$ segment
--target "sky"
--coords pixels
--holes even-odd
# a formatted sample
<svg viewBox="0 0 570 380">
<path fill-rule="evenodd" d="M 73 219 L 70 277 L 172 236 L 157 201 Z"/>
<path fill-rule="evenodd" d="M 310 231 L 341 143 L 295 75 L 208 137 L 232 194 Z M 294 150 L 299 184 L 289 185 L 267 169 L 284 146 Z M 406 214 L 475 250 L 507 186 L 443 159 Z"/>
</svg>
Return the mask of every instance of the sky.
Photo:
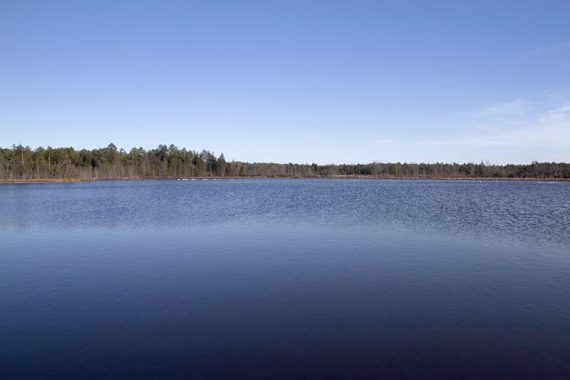
<svg viewBox="0 0 570 380">
<path fill-rule="evenodd" d="M 171 144 L 195 150 L 207 149 L 232 160 L 287 163 L 448 162 L 528 163 L 532 161 L 570 161 L 570 2 L 553 0 L 409 1 L 333 1 L 208 1 L 142 0 L 52 1 L 0 0 L 0 147 L 16 145 L 88 148 L 106 147 L 111 142 L 124 149 Z"/>
</svg>

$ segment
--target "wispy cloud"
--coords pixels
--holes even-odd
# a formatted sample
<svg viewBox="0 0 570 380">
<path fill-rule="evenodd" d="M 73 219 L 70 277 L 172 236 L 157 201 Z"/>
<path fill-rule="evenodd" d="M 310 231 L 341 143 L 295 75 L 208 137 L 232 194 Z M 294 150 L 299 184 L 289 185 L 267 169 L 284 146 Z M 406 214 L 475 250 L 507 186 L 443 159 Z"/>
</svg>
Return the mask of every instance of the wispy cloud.
<svg viewBox="0 0 570 380">
<path fill-rule="evenodd" d="M 543 108 L 529 102 L 517 102 L 511 104 L 525 104 L 524 110 L 514 106 L 511 113 L 501 113 L 502 119 L 498 120 L 493 113 L 488 119 L 479 118 L 470 129 L 464 132 L 462 137 L 454 139 L 427 141 L 427 145 L 459 145 L 477 147 L 510 147 L 539 146 L 545 148 L 555 148 L 570 147 L 570 102 L 550 106 Z M 505 111 L 511 107 L 505 107 Z"/>
<path fill-rule="evenodd" d="M 456 135 L 448 138 L 427 139 L 421 140 L 407 139 L 383 139 L 374 141 L 379 144 L 403 145 L 410 146 L 453 147 L 475 148 L 494 147 L 498 148 L 531 147 L 545 150 L 567 148 L 570 153 L 570 101 L 554 104 L 540 104 L 522 99 L 516 99 L 507 103 L 489 105 L 475 110 L 472 114 L 469 126 Z"/>
<path fill-rule="evenodd" d="M 373 141 L 376 144 L 389 145 L 398 144 L 399 142 L 399 140 L 391 139 L 378 139 Z"/>
<path fill-rule="evenodd" d="M 554 45 L 537 47 L 533 49 L 528 51 L 524 54 L 523 53 L 523 57 L 528 57 L 545 54 L 558 52 L 561 51 L 565 50 L 570 49 L 570 41 L 566 41 L 568 42 L 564 42 Z"/>
<path fill-rule="evenodd" d="M 511 101 L 500 103 L 488 105 L 482 107 L 475 110 L 474 115 L 476 117 L 504 117 L 523 116 L 527 114 L 533 110 L 533 104 L 529 101 L 522 98 L 518 98 Z"/>
</svg>

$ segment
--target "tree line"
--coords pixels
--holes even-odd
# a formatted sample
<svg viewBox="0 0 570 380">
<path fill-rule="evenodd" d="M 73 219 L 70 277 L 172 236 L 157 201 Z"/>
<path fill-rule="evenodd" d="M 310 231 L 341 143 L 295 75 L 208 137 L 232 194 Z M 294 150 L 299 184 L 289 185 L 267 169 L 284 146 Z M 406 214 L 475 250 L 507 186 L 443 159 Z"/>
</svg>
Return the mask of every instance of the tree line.
<svg viewBox="0 0 570 380">
<path fill-rule="evenodd" d="M 179 148 L 174 145 L 160 145 L 155 149 L 134 148 L 129 151 L 118 149 L 113 143 L 104 148 L 89 150 L 85 149 L 41 147 L 34 149 L 20 145 L 9 148 L 0 148 L 0 181 L 64 180 L 133 179 L 211 177 L 376 177 L 389 178 L 505 178 L 570 179 L 570 163 L 542 163 L 498 165 L 479 163 L 460 164 L 456 163 L 381 163 L 328 165 L 306 164 L 251 163 L 236 161 L 227 162 L 223 154 L 217 156 L 208 150 L 196 151 Z"/>
</svg>

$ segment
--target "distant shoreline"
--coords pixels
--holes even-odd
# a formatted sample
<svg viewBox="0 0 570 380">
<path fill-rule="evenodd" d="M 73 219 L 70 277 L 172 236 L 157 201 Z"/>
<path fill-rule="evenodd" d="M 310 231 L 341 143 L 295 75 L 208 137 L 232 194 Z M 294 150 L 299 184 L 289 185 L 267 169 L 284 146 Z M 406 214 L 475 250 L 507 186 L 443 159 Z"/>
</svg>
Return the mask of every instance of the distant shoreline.
<svg viewBox="0 0 570 380">
<path fill-rule="evenodd" d="M 224 180 L 272 179 L 279 180 L 293 179 L 298 180 L 306 179 L 317 180 L 400 180 L 409 181 L 413 180 L 424 181 L 432 180 L 441 181 L 482 181 L 489 182 L 493 181 L 510 182 L 516 181 L 529 182 L 570 182 L 570 178 L 534 178 L 522 177 L 518 178 L 490 177 L 396 177 L 371 176 L 331 176 L 309 177 L 298 177 L 256 176 L 229 176 L 225 177 L 202 177 L 160 178 L 144 178 L 124 177 L 87 179 L 77 178 L 51 179 L 30 179 L 0 180 L 0 185 L 17 184 L 43 184 L 66 183 L 98 182 L 113 181 L 181 181 Z"/>
<path fill-rule="evenodd" d="M 509 164 L 499 165 L 484 163 L 422 163 L 380 162 L 348 164 L 331 164 L 321 165 L 314 163 L 309 164 L 227 161 L 223 154 L 215 155 L 207 150 L 197 151 L 179 148 L 174 145 L 160 145 L 155 149 L 132 148 L 129 152 L 110 143 L 106 148 L 77 150 L 72 147 L 54 148 L 50 147 L 33 149 L 19 145 L 11 148 L 0 148 L 0 181 L 11 183 L 77 182 L 99 180 L 181 179 L 240 178 L 277 178 L 382 179 L 445 180 L 524 180 L 528 181 L 555 180 L 570 180 L 570 163 L 556 162 L 533 162 L 529 164 Z"/>
</svg>

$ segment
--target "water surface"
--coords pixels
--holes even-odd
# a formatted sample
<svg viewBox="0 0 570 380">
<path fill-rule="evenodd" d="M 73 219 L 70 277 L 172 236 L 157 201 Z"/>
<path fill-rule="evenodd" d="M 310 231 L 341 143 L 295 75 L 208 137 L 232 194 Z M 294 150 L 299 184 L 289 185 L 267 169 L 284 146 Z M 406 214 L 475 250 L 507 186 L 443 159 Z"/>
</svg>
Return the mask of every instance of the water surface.
<svg viewBox="0 0 570 380">
<path fill-rule="evenodd" d="M 210 181 L 154 181 L 0 186 L 0 378 L 381 378 L 570 378 L 570 183 L 507 182 L 340 180 L 214 180 Z"/>
</svg>

